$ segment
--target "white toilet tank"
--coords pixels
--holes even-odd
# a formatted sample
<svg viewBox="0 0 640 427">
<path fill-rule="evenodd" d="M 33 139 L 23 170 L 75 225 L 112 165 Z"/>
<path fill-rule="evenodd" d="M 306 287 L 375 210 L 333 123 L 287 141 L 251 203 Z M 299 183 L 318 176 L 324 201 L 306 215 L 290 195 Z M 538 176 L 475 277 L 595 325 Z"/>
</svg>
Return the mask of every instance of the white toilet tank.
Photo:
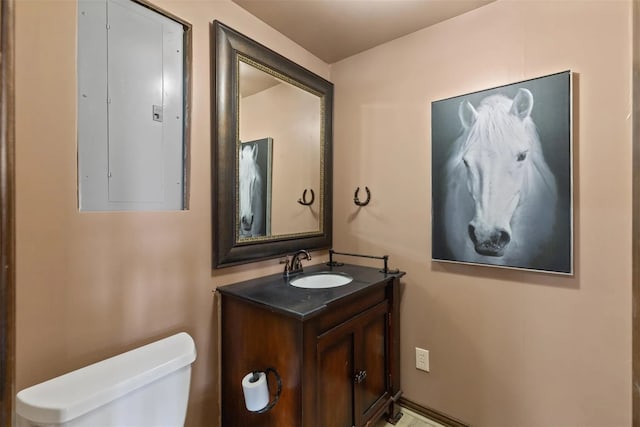
<svg viewBox="0 0 640 427">
<path fill-rule="evenodd" d="M 191 336 L 183 332 L 63 375 L 20 391 L 16 397 L 17 426 L 122 427 L 174 427 L 183 426 L 186 414 L 192 363 L 196 357 L 195 345 Z"/>
</svg>

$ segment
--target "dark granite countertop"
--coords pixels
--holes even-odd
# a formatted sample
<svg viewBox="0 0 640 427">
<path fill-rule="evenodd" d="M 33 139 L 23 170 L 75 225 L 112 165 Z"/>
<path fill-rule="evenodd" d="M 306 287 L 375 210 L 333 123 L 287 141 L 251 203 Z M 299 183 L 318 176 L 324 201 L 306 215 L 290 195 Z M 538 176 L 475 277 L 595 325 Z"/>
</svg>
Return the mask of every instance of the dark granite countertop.
<svg viewBox="0 0 640 427">
<path fill-rule="evenodd" d="M 219 287 L 220 294 L 234 296 L 261 305 L 290 316 L 304 320 L 317 314 L 332 303 L 382 282 L 391 277 L 402 277 L 405 272 L 396 272 L 386 275 L 376 268 L 347 264 L 337 267 L 329 267 L 324 264 L 305 266 L 303 275 L 318 272 L 336 272 L 345 273 L 353 277 L 353 281 L 343 286 L 321 289 L 310 289 L 300 288 L 290 285 L 288 280 L 281 273 Z M 292 276 L 291 280 L 300 276 Z"/>
</svg>

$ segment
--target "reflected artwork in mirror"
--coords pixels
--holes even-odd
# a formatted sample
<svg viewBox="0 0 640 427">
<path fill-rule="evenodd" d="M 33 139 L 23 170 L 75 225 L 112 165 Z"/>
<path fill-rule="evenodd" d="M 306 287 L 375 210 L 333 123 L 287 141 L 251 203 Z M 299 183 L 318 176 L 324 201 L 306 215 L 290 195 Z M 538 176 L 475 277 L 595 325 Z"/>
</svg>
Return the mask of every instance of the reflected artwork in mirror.
<svg viewBox="0 0 640 427">
<path fill-rule="evenodd" d="M 300 249 L 318 249 L 331 247 L 332 136 L 333 84 L 295 63 L 215 20 L 212 29 L 214 59 L 212 152 L 212 175 L 213 267 L 217 268 L 275 257 Z"/>
<path fill-rule="evenodd" d="M 271 236 L 271 207 L 272 193 L 271 189 L 272 151 L 272 138 L 264 138 L 262 139 L 240 143 L 238 168 L 239 190 L 239 239 Z"/>
</svg>

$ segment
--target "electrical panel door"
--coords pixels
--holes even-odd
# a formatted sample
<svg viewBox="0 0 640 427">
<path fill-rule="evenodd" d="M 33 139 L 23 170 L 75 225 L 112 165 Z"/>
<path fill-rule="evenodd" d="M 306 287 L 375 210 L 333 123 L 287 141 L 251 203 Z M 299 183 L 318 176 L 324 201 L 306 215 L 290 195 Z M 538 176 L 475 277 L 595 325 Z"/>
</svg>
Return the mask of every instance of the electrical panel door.
<svg viewBox="0 0 640 427">
<path fill-rule="evenodd" d="M 110 0 L 99 2 L 81 0 L 79 4 L 79 144 L 80 206 L 81 210 L 149 210 L 182 209 L 184 196 L 183 89 L 183 44 L 184 30 L 180 24 L 130 0 Z"/>
</svg>

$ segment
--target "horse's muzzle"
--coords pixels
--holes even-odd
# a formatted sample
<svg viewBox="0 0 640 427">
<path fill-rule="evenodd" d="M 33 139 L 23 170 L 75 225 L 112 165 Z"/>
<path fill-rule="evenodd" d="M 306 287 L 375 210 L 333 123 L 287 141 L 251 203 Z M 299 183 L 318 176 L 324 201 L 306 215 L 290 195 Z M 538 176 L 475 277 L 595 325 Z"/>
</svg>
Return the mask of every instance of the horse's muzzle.
<svg viewBox="0 0 640 427">
<path fill-rule="evenodd" d="M 248 216 L 242 216 L 241 219 L 241 228 L 244 230 L 249 231 L 251 230 L 254 218 L 253 217 L 253 213 L 250 218 L 249 220 L 247 217 Z"/>
<path fill-rule="evenodd" d="M 488 256 L 499 257 L 503 256 L 506 248 L 510 242 L 510 235 L 505 229 L 494 229 L 484 235 L 482 233 L 478 233 L 476 229 L 473 225 L 469 224 L 468 231 L 469 236 L 474 245 L 475 250 L 478 254 Z"/>
</svg>

